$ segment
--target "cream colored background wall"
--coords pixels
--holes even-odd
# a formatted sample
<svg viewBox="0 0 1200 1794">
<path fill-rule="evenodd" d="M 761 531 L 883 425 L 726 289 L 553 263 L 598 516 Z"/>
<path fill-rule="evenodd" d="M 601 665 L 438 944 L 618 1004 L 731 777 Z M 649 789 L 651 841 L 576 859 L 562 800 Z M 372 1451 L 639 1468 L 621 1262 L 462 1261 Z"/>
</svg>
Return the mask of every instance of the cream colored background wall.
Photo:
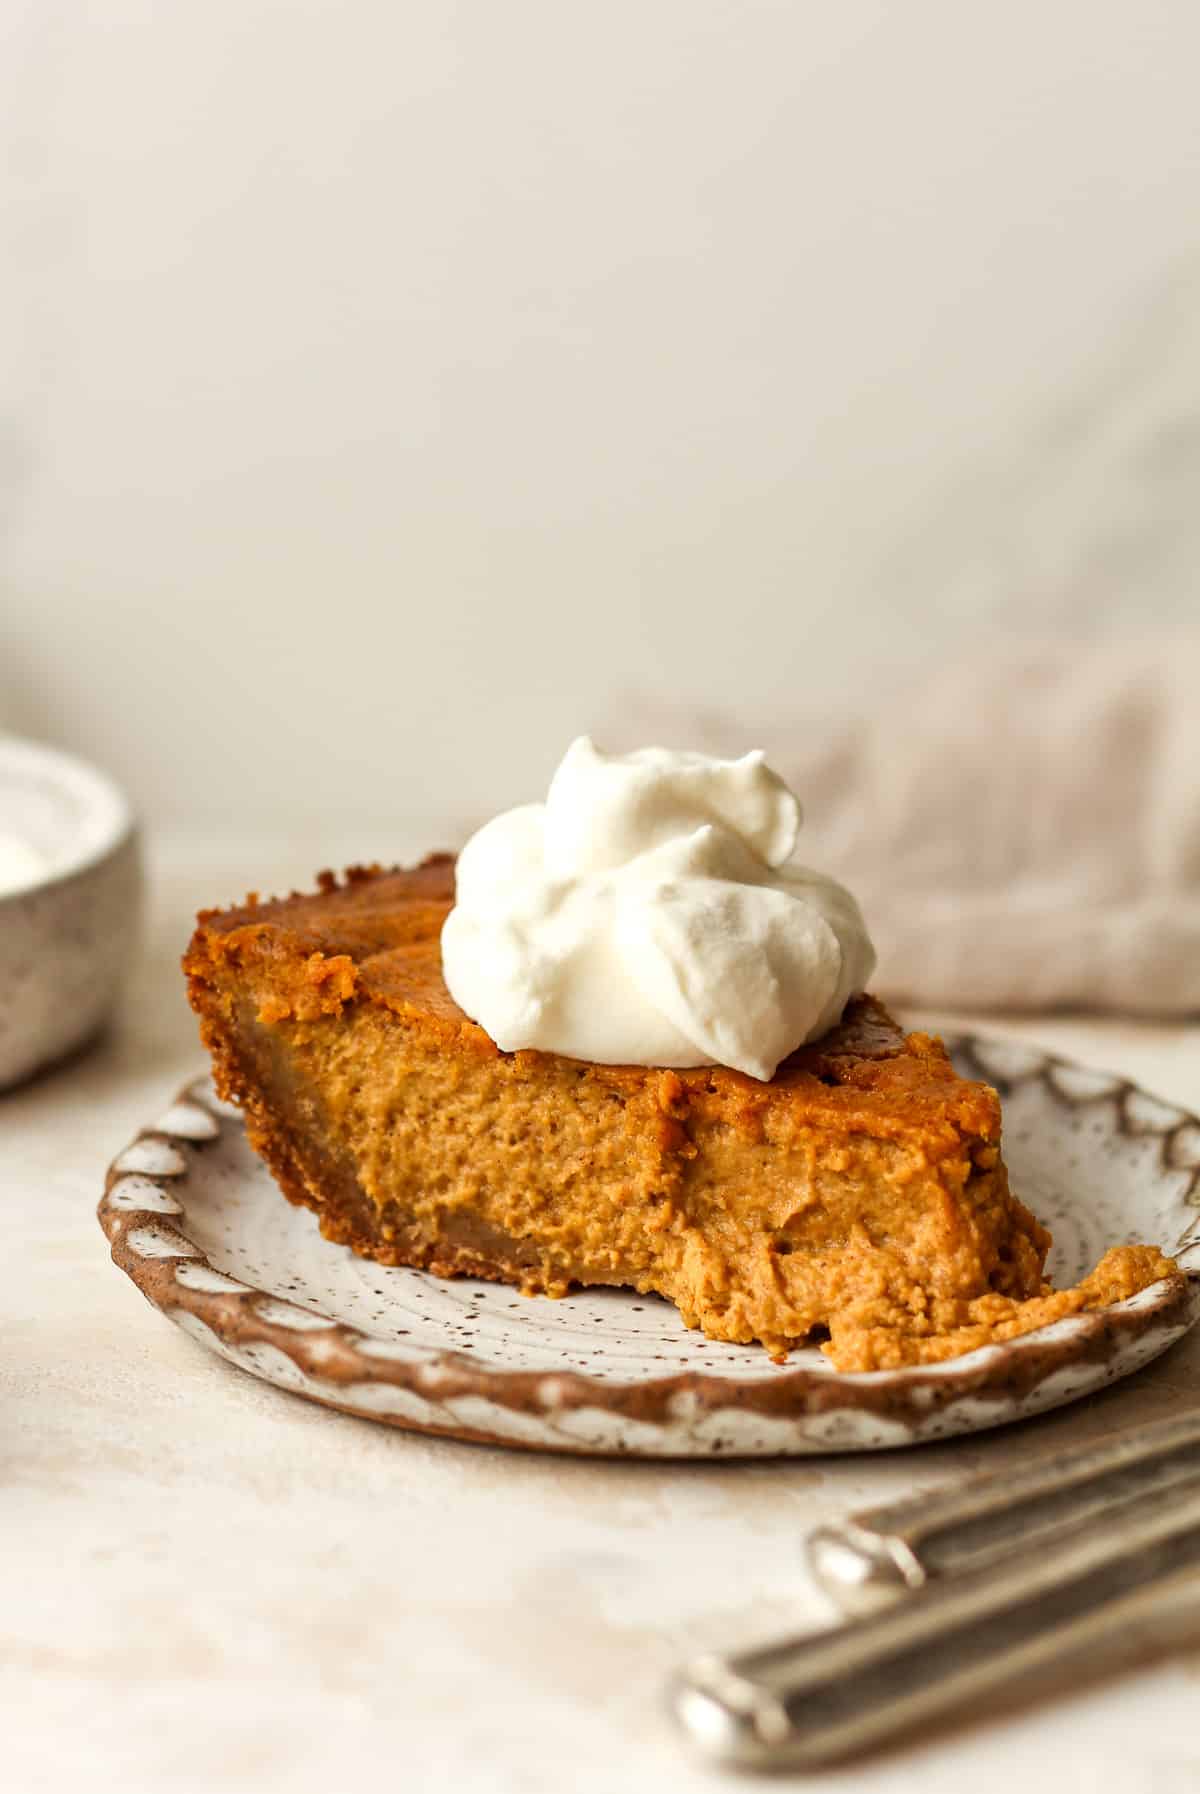
<svg viewBox="0 0 1200 1794">
<path fill-rule="evenodd" d="M 0 138 L 3 142 L 0 416 L 0 718 L 105 760 L 159 823 L 190 818 L 313 829 L 328 815 L 359 823 L 382 855 L 396 838 L 448 838 L 483 811 L 537 789 L 565 740 L 582 726 L 622 733 L 665 705 L 726 715 L 729 740 L 769 742 L 778 721 L 852 703 L 964 639 L 1047 626 L 1140 629 L 1193 614 L 1200 549 L 1200 9 L 1185 0 L 1016 0 L 1003 6 L 815 0 L 506 0 L 171 0 L 0 0 Z"/>
</svg>

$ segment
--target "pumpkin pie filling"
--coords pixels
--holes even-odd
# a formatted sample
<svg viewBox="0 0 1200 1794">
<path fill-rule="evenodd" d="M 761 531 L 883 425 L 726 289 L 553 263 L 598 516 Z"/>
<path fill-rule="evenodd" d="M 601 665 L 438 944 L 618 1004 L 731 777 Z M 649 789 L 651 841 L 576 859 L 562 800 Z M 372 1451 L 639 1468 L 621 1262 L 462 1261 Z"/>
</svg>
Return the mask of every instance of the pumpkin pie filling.
<svg viewBox="0 0 1200 1794">
<path fill-rule="evenodd" d="M 316 893 L 201 915 L 183 965 L 221 1094 L 243 1107 L 249 1137 L 289 1199 L 315 1210 L 323 1235 L 377 1261 L 509 1282 L 530 1294 L 564 1295 L 572 1285 L 619 1285 L 665 1297 L 712 1339 L 762 1343 L 775 1357 L 816 1336 L 838 1370 L 860 1371 L 942 1360 L 1134 1294 L 1175 1268 L 1156 1248 L 1116 1246 L 1075 1289 L 1051 1290 L 1042 1270 L 1050 1237 L 1007 1186 L 998 1095 L 990 1086 L 957 1077 L 938 1039 L 903 1032 L 875 999 L 854 997 L 833 1029 L 790 1055 L 767 1082 L 721 1065 L 682 1069 L 596 1064 L 537 1050 L 505 1052 L 453 1002 L 441 973 L 440 935 L 454 900 L 454 861 L 442 854 L 411 870 L 352 869 L 342 881 L 323 873 Z"/>
</svg>

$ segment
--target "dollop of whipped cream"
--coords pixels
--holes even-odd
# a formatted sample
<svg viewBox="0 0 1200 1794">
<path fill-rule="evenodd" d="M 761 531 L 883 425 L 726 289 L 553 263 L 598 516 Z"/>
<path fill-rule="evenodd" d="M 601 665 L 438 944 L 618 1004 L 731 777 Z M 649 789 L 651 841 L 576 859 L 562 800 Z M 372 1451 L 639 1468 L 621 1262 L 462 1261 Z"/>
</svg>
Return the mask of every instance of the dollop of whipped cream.
<svg viewBox="0 0 1200 1794">
<path fill-rule="evenodd" d="M 787 1054 L 830 1028 L 873 971 L 875 954 L 856 903 L 844 886 L 791 862 L 802 818 L 798 800 L 757 751 L 731 761 L 655 747 L 608 757 L 582 736 L 571 745 L 555 774 L 545 803 L 520 806 L 496 817 L 471 837 L 457 863 L 456 901 L 441 933 L 444 977 L 454 1000 L 506 1051 L 533 1048 L 595 1062 L 680 1067 L 722 1064 L 767 1081 Z"/>
</svg>

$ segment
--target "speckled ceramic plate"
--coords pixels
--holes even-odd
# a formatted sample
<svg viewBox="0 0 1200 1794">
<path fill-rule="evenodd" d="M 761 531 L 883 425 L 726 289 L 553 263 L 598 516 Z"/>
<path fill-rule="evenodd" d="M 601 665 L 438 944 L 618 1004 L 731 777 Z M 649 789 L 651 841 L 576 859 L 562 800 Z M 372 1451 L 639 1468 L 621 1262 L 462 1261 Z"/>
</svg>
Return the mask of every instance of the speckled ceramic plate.
<svg viewBox="0 0 1200 1794">
<path fill-rule="evenodd" d="M 332 1407 L 419 1431 L 550 1450 L 667 1457 L 796 1455 L 902 1446 L 1009 1423 L 1073 1400 L 1135 1371 L 1173 1344 L 1200 1317 L 1200 1120 L 1117 1079 L 1014 1044 L 963 1036 L 950 1044 L 960 1071 L 994 1082 L 1004 1099 L 1006 1156 L 1014 1186 L 1055 1234 L 1050 1266 L 1057 1282 L 1075 1282 L 1114 1243 L 1145 1239 L 1175 1255 L 1188 1274 L 1165 1279 L 1128 1301 L 932 1367 L 857 1375 L 836 1373 L 815 1347 L 798 1350 L 779 1367 L 759 1348 L 721 1345 L 688 1330 L 668 1302 L 620 1291 L 585 1291 L 559 1301 L 523 1298 L 510 1288 L 375 1265 L 321 1239 L 312 1213 L 288 1205 L 246 1141 L 239 1118 L 200 1078 L 113 1162 L 99 1213 L 116 1263 L 170 1320 L 245 1371 Z"/>
</svg>

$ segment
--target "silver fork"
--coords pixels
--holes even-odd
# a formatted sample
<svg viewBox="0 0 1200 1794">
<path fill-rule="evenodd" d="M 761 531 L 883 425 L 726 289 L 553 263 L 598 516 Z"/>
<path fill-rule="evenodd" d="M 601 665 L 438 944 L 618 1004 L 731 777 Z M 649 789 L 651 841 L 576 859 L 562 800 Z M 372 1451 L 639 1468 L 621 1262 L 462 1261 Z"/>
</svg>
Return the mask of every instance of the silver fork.
<svg viewBox="0 0 1200 1794">
<path fill-rule="evenodd" d="M 1200 1519 L 1200 1415 L 1101 1440 L 1090 1448 L 1049 1457 L 947 1494 L 874 1509 L 811 1535 L 807 1550 L 818 1580 L 853 1617 L 846 1625 L 730 1656 L 706 1655 L 685 1667 L 669 1695 L 677 1721 L 706 1755 L 725 1764 L 763 1768 L 812 1767 L 870 1748 L 923 1722 L 1024 1687 L 1067 1658 L 1078 1665 L 1152 1624 L 1176 1595 L 1200 1602 Z"/>
</svg>

